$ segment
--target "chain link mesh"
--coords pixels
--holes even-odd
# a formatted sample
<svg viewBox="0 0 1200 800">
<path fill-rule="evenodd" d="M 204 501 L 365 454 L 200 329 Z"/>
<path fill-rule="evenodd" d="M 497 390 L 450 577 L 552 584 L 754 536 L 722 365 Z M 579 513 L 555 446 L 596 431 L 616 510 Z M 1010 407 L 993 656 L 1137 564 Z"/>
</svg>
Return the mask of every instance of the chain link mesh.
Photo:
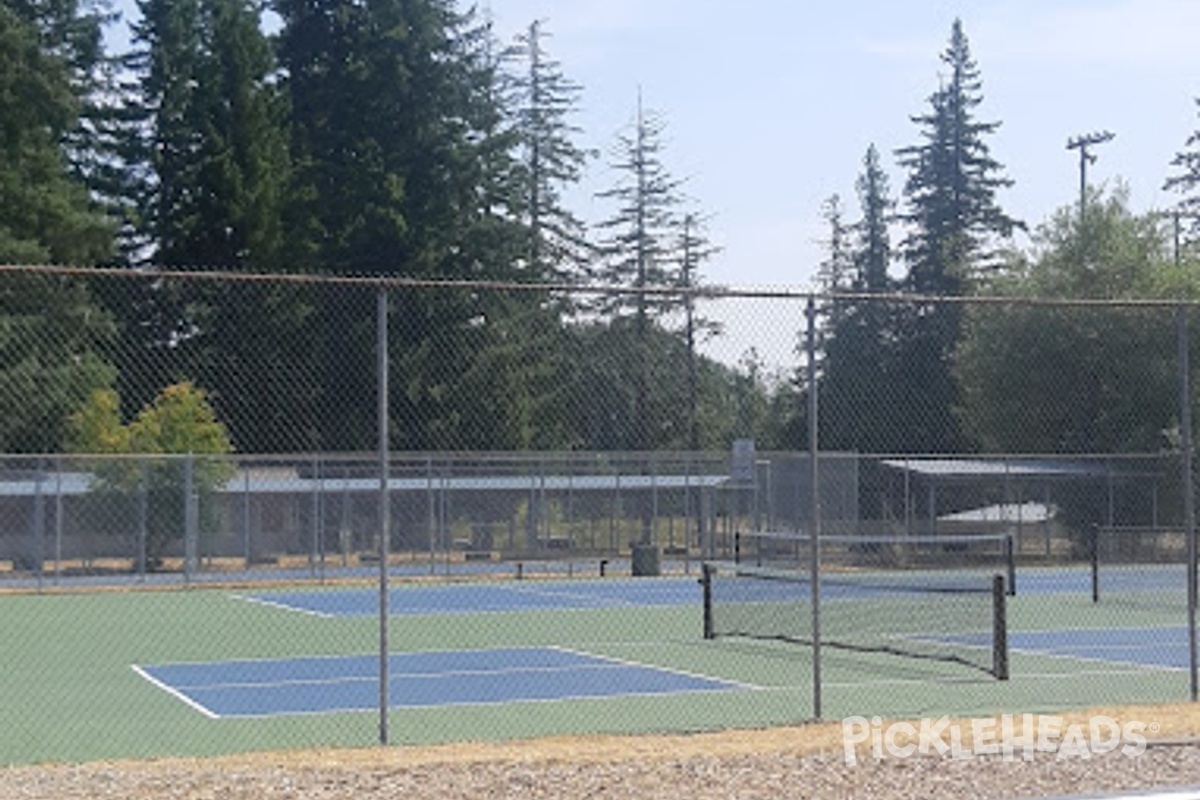
<svg viewBox="0 0 1200 800">
<path fill-rule="evenodd" d="M 803 294 L 705 290 L 685 303 L 708 331 L 689 349 L 683 310 L 640 324 L 583 310 L 598 289 L 5 268 L 0 274 L 0 627 L 6 642 L 7 733 L 0 734 L 0 763 L 369 743 L 377 736 L 371 685 L 380 537 L 386 535 L 393 579 L 391 728 L 403 742 L 793 723 L 812 717 L 812 664 L 802 646 L 703 636 L 700 562 L 735 560 L 741 534 L 946 538 L 947 571 L 963 562 L 952 537 L 1004 535 L 1013 541 L 1018 591 L 1008 608 L 1012 676 L 1008 684 L 884 653 L 825 656 L 825 715 L 977 712 L 1189 699 L 1190 492 L 1181 357 L 1197 334 L 1174 305 L 839 296 L 818 299 L 816 441 L 811 443 Z M 892 636 L 971 648 L 972 623 L 942 609 L 872 628 L 870 602 L 834 609 L 845 624 Z M 380 530 L 375 298 L 387 289 L 390 527 Z M 555 695 L 548 687 L 605 668 L 627 688 L 598 696 L 586 681 Z M 849 543 L 857 558 L 821 564 L 834 577 L 893 567 Z M 754 625 L 809 601 L 798 595 L 753 618 Z M 465 653 L 491 653 L 488 666 L 461 665 Z M 452 654 L 430 668 L 418 654 Z"/>
</svg>

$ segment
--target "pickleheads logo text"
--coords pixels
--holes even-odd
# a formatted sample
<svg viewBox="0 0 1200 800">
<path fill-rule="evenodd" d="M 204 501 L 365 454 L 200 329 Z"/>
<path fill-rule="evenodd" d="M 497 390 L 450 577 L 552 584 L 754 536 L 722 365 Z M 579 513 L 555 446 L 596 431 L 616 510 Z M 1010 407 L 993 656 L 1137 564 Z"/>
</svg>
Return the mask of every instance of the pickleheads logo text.
<svg viewBox="0 0 1200 800">
<path fill-rule="evenodd" d="M 1121 723 L 1106 715 L 1093 716 L 1085 722 L 1068 722 L 1061 716 L 1022 714 L 953 722 L 947 717 L 910 722 L 890 722 L 885 725 L 882 718 L 848 717 L 842 723 L 844 757 L 848 765 L 858 764 L 860 749 L 868 749 L 875 760 L 933 755 L 959 760 L 985 756 L 999 756 L 1007 760 L 1032 761 L 1037 753 L 1054 753 L 1057 760 L 1088 759 L 1095 755 L 1117 751 L 1130 758 L 1141 754 L 1146 750 L 1146 731 L 1156 732 L 1159 726 L 1136 721 Z"/>
</svg>

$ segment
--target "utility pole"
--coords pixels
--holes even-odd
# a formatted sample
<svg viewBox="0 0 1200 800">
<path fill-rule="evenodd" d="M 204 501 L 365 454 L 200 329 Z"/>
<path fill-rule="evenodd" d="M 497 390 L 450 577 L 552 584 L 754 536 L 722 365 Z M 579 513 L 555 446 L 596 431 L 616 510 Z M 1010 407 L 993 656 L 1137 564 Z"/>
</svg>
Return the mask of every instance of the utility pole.
<svg viewBox="0 0 1200 800">
<path fill-rule="evenodd" d="M 1086 189 L 1087 185 L 1086 176 L 1087 164 L 1095 162 L 1096 157 L 1089 151 L 1089 147 L 1111 141 L 1116 136 L 1110 131 L 1100 131 L 1071 138 L 1067 144 L 1067 150 L 1078 149 L 1080 154 L 1080 233 L 1082 237 L 1082 230 L 1085 217 L 1086 203 Z"/>
</svg>

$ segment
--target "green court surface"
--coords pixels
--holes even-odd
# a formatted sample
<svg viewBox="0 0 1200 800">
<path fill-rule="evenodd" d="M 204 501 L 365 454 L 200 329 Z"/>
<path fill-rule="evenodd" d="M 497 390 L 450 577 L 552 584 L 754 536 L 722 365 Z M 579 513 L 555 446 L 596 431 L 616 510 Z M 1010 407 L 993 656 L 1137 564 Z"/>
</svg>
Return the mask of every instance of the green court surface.
<svg viewBox="0 0 1200 800">
<path fill-rule="evenodd" d="M 372 656 L 379 641 L 378 619 L 370 614 L 315 612 L 269 594 L 209 588 L 180 591 L 110 591 L 70 594 L 0 594 L 0 721 L 0 764 L 173 756 L 200 756 L 256 750 L 371 746 L 378 741 L 379 713 L 367 710 L 214 717 L 188 699 L 188 688 L 148 679 L 147 665 L 263 664 L 306 657 Z M 444 703 L 415 707 L 394 696 L 389 722 L 393 744 L 422 744 L 598 733 L 679 732 L 801 723 L 813 715 L 810 649 L 803 646 L 738 638 L 704 640 L 699 594 L 694 603 L 619 602 L 501 606 L 483 610 L 424 608 L 390 617 L 391 653 L 485 651 L 517 648 L 583 654 L 590 662 L 648 667 L 656 675 L 695 677 L 736 684 L 716 691 L 625 692 L 618 688 L 583 697 Z M 826 648 L 823 663 L 824 719 L 856 715 L 906 718 L 1050 711 L 1187 700 L 1189 673 L 1176 662 L 1183 608 L 1171 603 L 1110 601 L 1094 605 L 1083 592 L 1032 592 L 1012 599 L 1007 613 L 1012 634 L 1011 679 L 1005 682 L 956 664 Z M 339 609 L 348 599 L 371 597 L 371 588 L 296 589 Z M 656 584 L 687 597 L 698 591 L 693 578 L 662 579 Z M 392 597 L 393 607 L 430 595 L 427 588 L 397 588 Z M 437 678 L 452 685 L 479 677 L 471 671 L 444 670 Z M 586 589 L 592 582 L 579 579 L 559 593 Z M 525 581 L 522 591 L 539 598 L 538 583 Z M 348 677 L 328 681 L 329 692 L 352 680 Z M 301 677 L 281 679 L 273 685 L 306 683 Z M 599 682 L 616 673 L 595 670 Z"/>
</svg>

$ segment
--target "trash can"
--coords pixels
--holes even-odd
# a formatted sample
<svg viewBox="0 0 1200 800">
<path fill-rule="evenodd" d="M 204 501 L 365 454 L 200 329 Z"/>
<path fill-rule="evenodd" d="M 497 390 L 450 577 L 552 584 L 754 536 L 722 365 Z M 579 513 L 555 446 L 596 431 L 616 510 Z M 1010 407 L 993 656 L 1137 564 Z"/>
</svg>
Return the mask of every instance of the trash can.
<svg viewBox="0 0 1200 800">
<path fill-rule="evenodd" d="M 647 544 L 633 544 L 632 549 L 632 576 L 660 576 L 660 552 L 657 545 Z"/>
</svg>

